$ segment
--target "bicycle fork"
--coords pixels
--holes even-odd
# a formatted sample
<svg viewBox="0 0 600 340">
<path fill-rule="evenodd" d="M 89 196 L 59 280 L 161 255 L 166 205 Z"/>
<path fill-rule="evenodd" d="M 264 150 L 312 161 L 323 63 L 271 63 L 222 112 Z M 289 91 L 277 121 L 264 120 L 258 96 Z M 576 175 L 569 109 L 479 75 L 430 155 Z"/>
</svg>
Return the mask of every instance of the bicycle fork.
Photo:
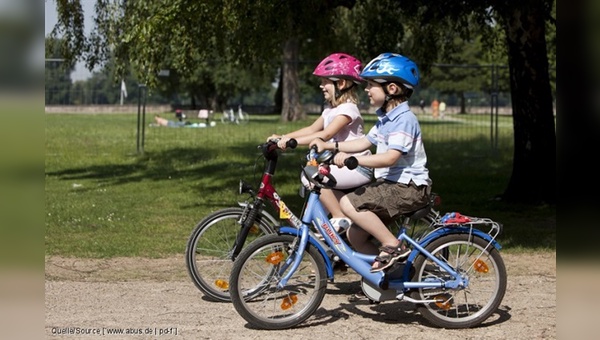
<svg viewBox="0 0 600 340">
<path fill-rule="evenodd" d="M 240 232 L 237 237 L 232 249 L 231 258 L 233 262 L 241 251 L 248 235 L 256 220 L 258 216 L 259 212 L 262 208 L 263 203 L 261 199 L 256 199 L 249 212 L 245 216 L 241 222 L 241 228 Z"/>
<path fill-rule="evenodd" d="M 280 276 L 285 272 L 287 268 L 291 267 L 287 275 L 283 276 L 277 285 L 277 289 L 281 290 L 285 287 L 288 281 L 292 275 L 298 268 L 302 260 L 304 252 L 308 243 L 308 228 L 302 228 L 301 232 L 301 236 L 296 238 L 296 242 L 300 241 L 297 246 L 293 246 L 293 252 L 296 256 L 291 256 L 287 258 L 284 264 L 280 270 Z"/>
</svg>

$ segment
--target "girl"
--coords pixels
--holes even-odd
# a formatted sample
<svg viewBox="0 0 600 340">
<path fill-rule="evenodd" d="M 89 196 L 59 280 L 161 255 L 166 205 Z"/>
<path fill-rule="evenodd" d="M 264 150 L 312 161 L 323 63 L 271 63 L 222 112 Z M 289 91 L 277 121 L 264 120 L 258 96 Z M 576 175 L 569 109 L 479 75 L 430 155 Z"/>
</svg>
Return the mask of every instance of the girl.
<svg viewBox="0 0 600 340">
<path fill-rule="evenodd" d="M 364 136 L 363 127 L 364 122 L 357 106 L 358 100 L 357 87 L 363 81 L 360 76 L 362 69 L 361 61 L 350 55 L 342 53 L 334 53 L 322 60 L 312 74 L 321 78 L 321 88 L 324 98 L 329 105 L 311 125 L 282 135 L 272 135 L 267 140 L 279 139 L 278 145 L 281 149 L 285 149 L 287 141 L 292 138 L 296 139 L 299 145 L 307 145 L 315 138 L 334 143 L 358 139 Z M 321 201 L 331 215 L 332 224 L 339 230 L 341 225 L 346 228 L 351 222 L 342 212 L 338 201 L 344 194 L 344 190 L 358 187 L 371 181 L 372 170 L 365 167 L 359 167 L 354 170 L 350 170 L 346 167 L 332 167 L 331 172 L 338 182 L 334 190 L 323 189 L 321 193 Z M 369 149 L 356 154 L 360 155 L 370 155 Z M 303 184 L 308 185 L 307 181 L 303 178 Z"/>
</svg>

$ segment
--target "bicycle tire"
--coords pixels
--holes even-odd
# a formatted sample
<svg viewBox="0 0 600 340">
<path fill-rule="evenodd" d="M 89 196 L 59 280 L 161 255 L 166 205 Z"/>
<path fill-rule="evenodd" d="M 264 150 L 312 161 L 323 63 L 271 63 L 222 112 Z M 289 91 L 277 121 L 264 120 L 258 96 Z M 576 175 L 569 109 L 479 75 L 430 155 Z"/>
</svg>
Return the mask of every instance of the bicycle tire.
<svg viewBox="0 0 600 340">
<path fill-rule="evenodd" d="M 187 242 L 185 254 L 186 265 L 189 275 L 197 288 L 209 299 L 217 301 L 227 302 L 231 301 L 228 288 L 230 272 L 233 264 L 231 251 L 241 227 L 241 222 L 245 209 L 241 207 L 232 207 L 223 209 L 209 214 L 196 225 Z M 243 246 L 261 236 L 275 233 L 275 227 L 267 216 L 265 211 L 261 210 Z"/>
<path fill-rule="evenodd" d="M 506 268 L 498 250 L 480 237 L 467 234 L 448 234 L 440 237 L 429 244 L 426 249 L 438 258 L 442 258 L 457 271 L 468 273 L 469 283 L 467 288 L 452 289 L 447 287 L 443 289 L 430 289 L 422 288 L 411 292 L 411 297 L 418 300 L 429 299 L 439 299 L 439 302 L 418 304 L 417 309 L 422 316 L 432 324 L 442 328 L 457 329 L 474 327 L 488 319 L 496 310 L 504 297 L 507 281 Z M 420 254 L 414 262 L 415 274 L 413 278 L 414 282 L 437 280 L 442 280 L 450 274 L 424 256 Z"/>
<path fill-rule="evenodd" d="M 284 265 L 289 256 L 299 255 L 293 251 L 298 237 L 287 235 L 266 235 L 244 248 L 236 260 L 231 272 L 231 297 L 234 308 L 244 319 L 256 328 L 271 330 L 277 330 L 290 328 L 302 323 L 312 315 L 319 307 L 326 293 L 327 277 L 324 259 L 317 249 L 309 244 L 302 255 L 302 262 L 294 274 L 283 288 L 278 288 L 277 285 L 288 270 Z M 269 260 L 275 253 L 280 261 Z"/>
</svg>

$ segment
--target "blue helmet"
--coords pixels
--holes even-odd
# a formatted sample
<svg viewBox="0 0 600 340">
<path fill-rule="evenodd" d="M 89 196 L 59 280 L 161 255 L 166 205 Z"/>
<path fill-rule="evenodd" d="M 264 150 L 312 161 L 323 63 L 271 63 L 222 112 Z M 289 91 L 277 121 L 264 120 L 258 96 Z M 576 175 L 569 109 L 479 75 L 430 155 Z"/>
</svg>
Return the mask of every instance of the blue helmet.
<svg viewBox="0 0 600 340">
<path fill-rule="evenodd" d="M 398 82 L 411 89 L 417 86 L 419 82 L 419 71 L 417 65 L 410 59 L 402 55 L 395 53 L 382 53 L 367 64 L 360 75 L 362 79 L 371 80 L 379 83 Z"/>
</svg>

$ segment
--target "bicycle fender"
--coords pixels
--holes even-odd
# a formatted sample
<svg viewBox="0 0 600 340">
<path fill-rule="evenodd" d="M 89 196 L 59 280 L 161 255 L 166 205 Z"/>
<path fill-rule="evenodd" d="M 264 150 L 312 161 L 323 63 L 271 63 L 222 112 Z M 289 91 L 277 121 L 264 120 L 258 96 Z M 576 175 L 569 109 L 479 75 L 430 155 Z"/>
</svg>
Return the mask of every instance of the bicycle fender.
<svg viewBox="0 0 600 340">
<path fill-rule="evenodd" d="M 483 239 L 491 243 L 496 249 L 500 250 L 501 246 L 496 240 L 492 240 L 490 235 L 480 230 L 466 227 L 458 226 L 454 226 L 452 227 L 444 227 L 436 229 L 419 242 L 419 245 L 425 248 L 429 244 L 436 239 L 445 235 L 454 234 L 468 234 L 470 233 Z M 406 263 L 411 265 L 406 265 L 403 274 L 404 280 L 409 280 L 410 276 L 410 269 L 415 259 L 420 253 L 420 251 L 416 249 L 413 249 L 408 258 Z"/>
<path fill-rule="evenodd" d="M 274 218 L 271 214 L 263 209 L 260 212 L 260 214 L 264 217 L 266 217 L 273 226 L 275 226 L 279 225 L 279 224 L 278 220 Z M 253 205 L 247 202 L 238 202 L 238 205 L 245 208 L 246 206 L 250 205 L 251 208 L 252 206 Z"/>
<path fill-rule="evenodd" d="M 327 253 L 326 249 L 322 247 L 322 246 L 317 240 L 310 236 L 309 237 L 309 243 L 317 249 L 322 256 L 325 261 L 326 265 L 327 273 L 328 277 L 333 277 L 333 265 L 330 258 Z M 279 235 L 287 235 L 300 236 L 300 231 L 296 228 L 291 227 L 287 226 L 282 226 L 276 229 Z"/>
</svg>

